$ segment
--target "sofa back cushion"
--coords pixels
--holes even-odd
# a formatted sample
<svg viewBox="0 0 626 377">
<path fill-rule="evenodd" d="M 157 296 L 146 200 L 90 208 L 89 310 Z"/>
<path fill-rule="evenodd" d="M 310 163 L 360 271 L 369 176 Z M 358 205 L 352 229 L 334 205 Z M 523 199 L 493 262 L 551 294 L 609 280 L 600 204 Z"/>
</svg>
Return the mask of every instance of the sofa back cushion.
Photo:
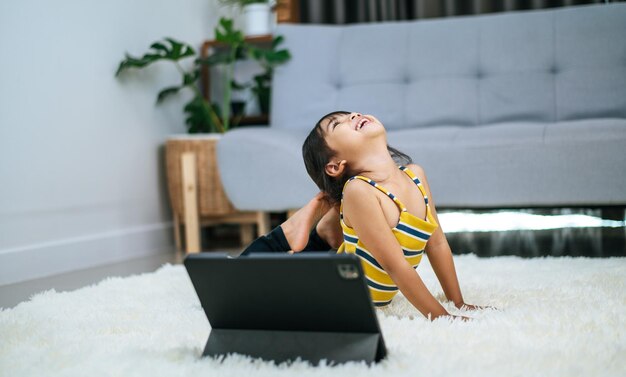
<svg viewBox="0 0 626 377">
<path fill-rule="evenodd" d="M 523 11 L 477 16 L 467 16 L 442 19 L 333 26 L 321 25 L 279 25 L 276 34 L 285 36 L 285 46 L 292 52 L 292 60 L 274 71 L 271 127 L 310 129 L 322 115 L 335 110 L 357 111 L 376 115 L 390 129 L 397 129 L 446 125 L 471 126 L 512 121 L 549 122 L 590 118 L 626 118 L 626 3 L 605 5 L 579 6 L 537 11 Z"/>
</svg>

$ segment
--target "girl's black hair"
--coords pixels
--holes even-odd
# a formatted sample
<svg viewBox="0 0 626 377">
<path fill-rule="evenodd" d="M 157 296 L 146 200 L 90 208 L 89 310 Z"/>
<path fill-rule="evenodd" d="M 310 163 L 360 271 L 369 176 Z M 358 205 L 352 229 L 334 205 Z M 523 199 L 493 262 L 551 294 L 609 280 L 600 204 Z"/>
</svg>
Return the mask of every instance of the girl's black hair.
<svg viewBox="0 0 626 377">
<path fill-rule="evenodd" d="M 317 123 L 305 140 L 302 147 L 303 158 L 307 172 L 321 191 L 326 194 L 326 198 L 331 205 L 340 204 L 344 184 L 353 174 L 348 166 L 345 172 L 341 176 L 334 178 L 326 174 L 325 169 L 326 164 L 337 154 L 328 145 L 324 137 L 324 132 L 321 126 L 321 122 L 325 119 L 334 115 L 345 115 L 351 113 L 346 111 L 335 111 L 323 116 Z M 394 148 L 387 145 L 389 153 L 396 163 L 403 165 L 412 163 L 411 157 Z"/>
</svg>

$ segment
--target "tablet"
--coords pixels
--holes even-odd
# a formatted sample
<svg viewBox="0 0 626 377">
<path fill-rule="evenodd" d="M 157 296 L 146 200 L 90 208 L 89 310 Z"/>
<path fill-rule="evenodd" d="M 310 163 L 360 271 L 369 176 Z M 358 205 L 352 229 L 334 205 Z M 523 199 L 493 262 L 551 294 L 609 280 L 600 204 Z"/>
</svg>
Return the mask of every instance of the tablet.
<svg viewBox="0 0 626 377">
<path fill-rule="evenodd" d="M 277 361 L 293 360 L 299 357 L 316 363 L 323 359 L 338 362 L 361 360 L 376 362 L 385 357 L 386 351 L 381 331 L 359 258 L 352 254 L 336 254 L 307 252 L 291 255 L 284 253 L 254 253 L 244 257 L 233 257 L 227 253 L 213 252 L 187 255 L 184 263 L 212 330 L 203 355 L 220 355 L 235 352 Z"/>
</svg>

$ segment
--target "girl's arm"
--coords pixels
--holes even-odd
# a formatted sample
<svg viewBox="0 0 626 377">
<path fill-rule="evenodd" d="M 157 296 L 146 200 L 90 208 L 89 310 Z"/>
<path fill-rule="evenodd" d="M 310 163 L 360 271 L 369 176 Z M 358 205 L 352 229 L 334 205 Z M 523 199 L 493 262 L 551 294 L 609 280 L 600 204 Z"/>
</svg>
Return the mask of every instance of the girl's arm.
<svg viewBox="0 0 626 377">
<path fill-rule="evenodd" d="M 354 180 L 345 187 L 343 204 L 344 218 L 355 231 L 362 242 L 392 279 L 409 302 L 427 318 L 430 313 L 431 319 L 444 315 L 450 315 L 445 309 L 431 294 L 419 276 L 405 258 L 401 247 L 388 225 L 378 198 L 374 194 L 369 184 L 359 180 Z"/>
<path fill-rule="evenodd" d="M 453 302 L 458 309 L 465 305 L 461 292 L 453 260 L 451 249 L 443 231 L 437 215 L 435 205 L 424 170 L 419 166 L 411 163 L 408 168 L 417 175 L 426 190 L 429 201 L 429 207 L 439 226 L 431 236 L 426 246 L 425 250 L 431 265 L 441 285 L 447 299 Z"/>
</svg>

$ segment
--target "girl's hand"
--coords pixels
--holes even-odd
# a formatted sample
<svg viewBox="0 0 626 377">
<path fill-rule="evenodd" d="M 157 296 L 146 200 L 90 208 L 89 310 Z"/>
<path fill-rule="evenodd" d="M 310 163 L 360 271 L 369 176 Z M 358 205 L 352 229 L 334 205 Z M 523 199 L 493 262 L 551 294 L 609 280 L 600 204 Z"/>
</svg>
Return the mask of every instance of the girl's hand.
<svg viewBox="0 0 626 377">
<path fill-rule="evenodd" d="M 434 318 L 430 319 L 433 320 L 442 317 L 448 317 L 452 319 L 453 320 L 460 319 L 465 322 L 470 321 L 473 319 L 470 317 L 458 315 L 454 315 L 447 313 L 448 314 L 438 316 Z"/>
<path fill-rule="evenodd" d="M 455 304 L 455 305 L 458 309 L 473 310 L 480 310 L 489 308 L 490 309 L 496 309 L 495 307 L 489 306 L 482 306 L 474 305 L 463 303 Z"/>
<path fill-rule="evenodd" d="M 452 318 L 456 320 L 458 318 L 459 318 L 463 321 L 468 322 L 466 321 L 471 321 L 472 319 L 472 318 L 464 316 L 451 315 Z"/>
</svg>

